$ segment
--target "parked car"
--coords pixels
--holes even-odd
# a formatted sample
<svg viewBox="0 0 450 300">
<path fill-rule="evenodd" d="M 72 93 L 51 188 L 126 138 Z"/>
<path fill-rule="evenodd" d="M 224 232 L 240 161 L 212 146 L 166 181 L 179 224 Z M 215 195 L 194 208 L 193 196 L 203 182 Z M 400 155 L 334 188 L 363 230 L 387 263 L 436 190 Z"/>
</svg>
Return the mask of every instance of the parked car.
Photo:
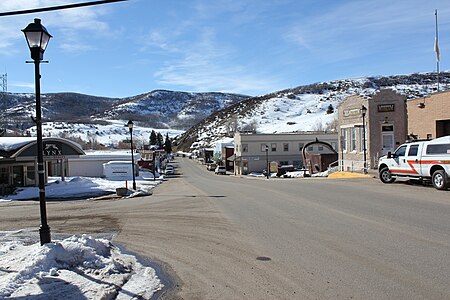
<svg viewBox="0 0 450 300">
<path fill-rule="evenodd" d="M 219 174 L 224 175 L 226 174 L 226 170 L 225 166 L 217 166 L 215 170 L 215 174 Z"/>
<path fill-rule="evenodd" d="M 207 170 L 212 171 L 214 171 L 216 169 L 217 165 L 214 163 L 209 163 L 207 166 Z"/>
<path fill-rule="evenodd" d="M 450 185 L 450 136 L 445 136 L 433 140 L 425 141 L 419 141 L 403 144 L 398 147 L 394 153 L 389 153 L 379 159 L 378 166 L 380 180 L 384 183 L 392 183 L 399 177 L 403 177 L 413 179 L 426 180 L 430 180 L 435 188 L 439 190 L 446 190 Z"/>
<path fill-rule="evenodd" d="M 173 166 L 169 165 L 167 167 L 166 165 L 165 171 L 165 175 L 174 175 L 174 170 Z"/>
</svg>

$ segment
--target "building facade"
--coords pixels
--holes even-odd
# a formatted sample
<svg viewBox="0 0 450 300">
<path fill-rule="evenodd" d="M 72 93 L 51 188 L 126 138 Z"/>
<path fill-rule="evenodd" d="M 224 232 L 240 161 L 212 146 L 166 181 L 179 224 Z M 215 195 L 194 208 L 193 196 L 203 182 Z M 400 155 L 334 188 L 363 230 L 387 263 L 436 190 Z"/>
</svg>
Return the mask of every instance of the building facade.
<svg viewBox="0 0 450 300">
<path fill-rule="evenodd" d="M 291 165 L 299 169 L 304 167 L 302 155 L 302 150 L 304 145 L 317 139 L 329 143 L 336 151 L 338 146 L 338 140 L 337 133 L 313 132 L 304 132 L 277 134 L 261 134 L 243 133 L 237 132 L 234 137 L 235 152 L 234 157 L 234 173 L 238 175 L 245 175 L 254 172 L 261 172 L 268 167 L 268 162 L 275 163 L 279 166 L 287 165 Z M 314 146 L 318 149 L 309 149 L 309 151 L 314 151 L 317 153 L 327 153 L 329 150 L 324 147 Z"/>
<path fill-rule="evenodd" d="M 347 97 L 338 107 L 338 120 L 340 148 L 338 152 L 339 156 L 340 166 L 342 171 L 364 171 L 364 156 L 366 159 L 366 168 L 376 168 L 379 157 L 395 150 L 397 146 L 403 143 L 407 140 L 407 120 L 406 97 L 388 89 L 377 92 L 372 96 L 365 96 L 355 95 Z M 363 106 L 366 110 L 364 114 Z"/>
<path fill-rule="evenodd" d="M 31 186 L 38 186 L 37 150 L 37 143 L 36 138 L 28 137 L 0 137 L 0 192 L 3 194 L 8 194 L 18 187 Z M 74 158 L 78 158 L 86 154 L 79 145 L 69 140 L 60 138 L 43 138 L 44 174 L 45 182 L 49 176 L 69 176 L 69 159 Z"/>
<path fill-rule="evenodd" d="M 408 121 L 408 133 L 410 138 L 423 139 L 432 139 L 444 136 L 450 135 L 450 92 L 440 92 L 427 97 L 407 101 Z"/>
</svg>

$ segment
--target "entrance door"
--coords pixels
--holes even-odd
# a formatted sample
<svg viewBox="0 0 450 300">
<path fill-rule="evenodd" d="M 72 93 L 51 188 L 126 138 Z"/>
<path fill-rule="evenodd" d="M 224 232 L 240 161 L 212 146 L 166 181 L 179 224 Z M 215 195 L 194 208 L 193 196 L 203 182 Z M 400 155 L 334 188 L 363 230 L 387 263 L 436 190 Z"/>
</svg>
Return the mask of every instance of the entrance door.
<svg viewBox="0 0 450 300">
<path fill-rule="evenodd" d="M 384 155 L 388 153 L 389 152 L 393 152 L 395 149 L 394 134 L 394 130 L 393 125 L 382 125 L 382 155 Z"/>
<path fill-rule="evenodd" d="M 24 173 L 23 166 L 13 166 L 13 185 L 16 187 L 23 187 L 24 185 Z"/>
</svg>

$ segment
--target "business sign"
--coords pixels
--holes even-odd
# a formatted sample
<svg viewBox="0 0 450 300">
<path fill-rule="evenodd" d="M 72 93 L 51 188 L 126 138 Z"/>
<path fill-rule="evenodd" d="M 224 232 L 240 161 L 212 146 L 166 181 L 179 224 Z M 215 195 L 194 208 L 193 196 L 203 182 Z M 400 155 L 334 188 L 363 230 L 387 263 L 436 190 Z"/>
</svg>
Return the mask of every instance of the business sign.
<svg viewBox="0 0 450 300">
<path fill-rule="evenodd" d="M 395 109 L 395 104 L 379 104 L 377 107 L 378 112 L 393 112 Z"/>
<path fill-rule="evenodd" d="M 343 116 L 346 117 L 355 116 L 359 116 L 361 114 L 361 110 L 358 108 L 355 108 L 351 109 L 347 109 L 343 111 Z"/>
<path fill-rule="evenodd" d="M 57 159 L 61 159 L 65 157 L 62 153 L 62 151 L 60 147 L 55 143 L 55 144 L 46 143 L 44 146 L 43 153 L 45 157 L 49 157 Z"/>
</svg>

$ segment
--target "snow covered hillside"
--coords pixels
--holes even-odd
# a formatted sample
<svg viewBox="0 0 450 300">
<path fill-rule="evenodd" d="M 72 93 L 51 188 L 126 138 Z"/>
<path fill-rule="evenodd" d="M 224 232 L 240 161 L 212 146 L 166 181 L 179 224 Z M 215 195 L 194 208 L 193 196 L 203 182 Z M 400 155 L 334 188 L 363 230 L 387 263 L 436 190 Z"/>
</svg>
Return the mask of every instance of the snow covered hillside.
<svg viewBox="0 0 450 300">
<path fill-rule="evenodd" d="M 147 140 L 152 129 L 164 134 L 169 130 L 169 136 L 173 136 L 195 124 L 213 112 L 248 98 L 248 96 L 222 93 L 192 93 L 159 90 L 123 99 L 98 97 L 73 93 L 65 93 L 43 94 L 41 98 L 44 136 L 74 135 L 87 141 L 95 136 L 100 142 L 117 141 L 127 138 L 128 130 L 122 126 L 130 119 L 134 121 L 136 128 L 135 132 L 137 137 Z M 34 123 L 30 117 L 35 115 L 35 94 L 21 94 L 5 93 L 0 95 L 0 127 L 15 131 L 19 134 L 24 134 L 28 131 L 33 135 L 35 131 Z"/>
<path fill-rule="evenodd" d="M 186 132 L 177 139 L 176 144 L 181 148 L 186 150 L 195 142 L 207 146 L 211 146 L 217 141 L 225 137 L 231 137 L 236 130 L 255 130 L 259 133 L 273 133 L 318 130 L 316 131 L 331 130 L 335 127 L 337 115 L 336 109 L 340 102 L 348 96 L 355 94 L 369 96 L 381 89 L 391 88 L 401 94 L 406 95 L 408 99 L 413 99 L 426 96 L 437 91 L 436 74 L 413 74 L 406 75 L 339 80 L 308 85 L 282 91 L 259 97 L 251 98 L 228 107 L 213 114 Z M 450 73 L 440 73 L 440 91 L 450 89 Z"/>
</svg>

